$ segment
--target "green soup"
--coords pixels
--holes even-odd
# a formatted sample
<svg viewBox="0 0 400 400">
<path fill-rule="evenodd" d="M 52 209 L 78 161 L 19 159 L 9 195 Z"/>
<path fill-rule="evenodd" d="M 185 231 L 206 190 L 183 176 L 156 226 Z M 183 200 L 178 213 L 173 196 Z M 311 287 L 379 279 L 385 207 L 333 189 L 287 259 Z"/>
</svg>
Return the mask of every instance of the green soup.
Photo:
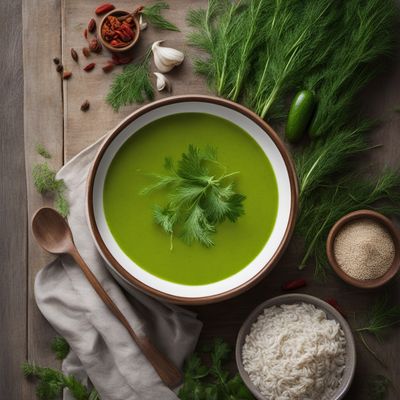
<svg viewBox="0 0 400 400">
<path fill-rule="evenodd" d="M 202 285 L 222 280 L 240 271 L 254 259 L 265 245 L 273 229 L 277 214 L 278 200 L 278 191 L 275 176 L 271 165 L 260 146 L 242 129 L 226 120 L 212 115 L 200 113 L 184 113 L 162 118 L 147 125 L 134 134 L 121 148 L 112 161 L 106 177 L 104 191 L 104 211 L 109 228 L 117 243 L 129 258 L 146 271 L 165 280 L 186 285 Z M 174 238 L 174 248 L 170 251 L 170 238 L 153 220 L 152 209 L 155 204 L 165 205 L 165 194 L 159 193 L 143 196 L 139 192 L 152 181 L 148 173 L 166 173 L 163 168 L 164 158 L 168 155 L 177 161 L 190 144 L 203 148 L 210 145 L 218 150 L 218 161 L 230 171 L 240 171 L 235 180 L 237 191 L 247 196 L 244 202 L 245 214 L 234 223 L 226 221 L 218 226 L 213 238 L 215 246 L 208 248 L 196 243 L 190 246 L 178 238 Z"/>
</svg>

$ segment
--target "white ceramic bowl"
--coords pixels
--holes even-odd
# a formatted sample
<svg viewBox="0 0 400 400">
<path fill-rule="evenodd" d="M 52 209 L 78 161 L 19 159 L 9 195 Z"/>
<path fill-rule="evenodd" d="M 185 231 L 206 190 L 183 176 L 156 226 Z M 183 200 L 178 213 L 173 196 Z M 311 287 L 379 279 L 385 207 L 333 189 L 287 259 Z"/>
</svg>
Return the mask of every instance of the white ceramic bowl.
<svg viewBox="0 0 400 400">
<path fill-rule="evenodd" d="M 102 146 L 96 158 L 89 176 L 87 203 L 89 223 L 96 245 L 116 278 L 127 287 L 133 286 L 152 295 L 172 302 L 184 304 L 197 304 L 215 302 L 237 295 L 253 285 L 267 273 L 278 260 L 287 244 L 293 231 L 297 207 L 297 184 L 293 164 L 285 147 L 274 131 L 259 117 L 244 107 L 232 102 L 209 96 L 189 96 L 172 97 L 152 103 L 140 109 L 132 114 L 116 127 Z M 279 200 L 276 222 L 269 239 L 262 250 L 251 263 L 237 273 L 223 280 L 209 284 L 196 286 L 179 284 L 164 280 L 149 273 L 136 264 L 123 252 L 114 238 L 107 224 L 103 208 L 103 190 L 107 171 L 114 157 L 123 144 L 142 127 L 157 119 L 170 115 L 189 112 L 208 113 L 229 120 L 240 127 L 256 140 L 270 161 L 277 180 Z"/>
</svg>

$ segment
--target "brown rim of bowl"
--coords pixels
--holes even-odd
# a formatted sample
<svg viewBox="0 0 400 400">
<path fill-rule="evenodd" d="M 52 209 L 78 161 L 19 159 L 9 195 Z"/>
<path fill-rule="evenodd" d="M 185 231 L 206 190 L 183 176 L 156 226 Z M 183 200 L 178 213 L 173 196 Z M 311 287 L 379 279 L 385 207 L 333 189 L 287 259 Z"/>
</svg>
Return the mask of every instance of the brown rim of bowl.
<svg viewBox="0 0 400 400">
<path fill-rule="evenodd" d="M 87 185 L 87 210 L 91 230 L 98 247 L 106 260 L 124 279 L 135 287 L 151 295 L 176 304 L 197 305 L 213 303 L 231 298 L 249 289 L 262 279 L 266 274 L 270 272 L 286 249 L 294 229 L 298 205 L 298 184 L 293 163 L 285 146 L 274 130 L 257 115 L 243 106 L 221 98 L 203 95 L 184 95 L 180 96 L 173 96 L 153 102 L 140 108 L 125 119 L 112 131 L 100 148 L 96 156 L 89 174 Z M 287 167 L 291 189 L 291 209 L 285 233 L 277 250 L 273 256 L 260 272 L 241 285 L 233 289 L 214 295 L 194 298 L 171 295 L 150 287 L 137 279 L 126 271 L 111 254 L 102 239 L 94 218 L 93 201 L 93 186 L 97 170 L 103 155 L 110 144 L 119 133 L 134 120 L 146 113 L 162 106 L 190 101 L 195 102 L 204 102 L 224 106 L 242 114 L 260 126 L 273 141 L 280 152 Z"/>
<path fill-rule="evenodd" d="M 242 361 L 242 349 L 245 339 L 254 323 L 265 308 L 286 304 L 303 303 L 311 304 L 325 312 L 328 317 L 333 317 L 340 325 L 344 333 L 346 340 L 346 367 L 341 383 L 331 400 L 338 400 L 343 398 L 348 391 L 354 378 L 357 361 L 357 357 L 354 336 L 349 324 L 343 316 L 333 307 L 328 303 L 317 297 L 300 293 L 292 293 L 271 298 L 261 303 L 250 313 L 241 326 L 237 336 L 235 347 L 235 358 L 239 373 L 243 381 L 255 397 L 259 400 L 266 400 L 266 397 L 261 394 L 258 388 L 254 385 L 244 367 Z"/>
<path fill-rule="evenodd" d="M 392 221 L 383 215 L 375 211 L 369 210 L 359 210 L 350 213 L 338 220 L 331 229 L 328 236 L 326 244 L 326 249 L 328 260 L 333 269 L 340 278 L 347 283 L 359 288 L 371 289 L 380 287 L 392 279 L 398 272 L 400 265 L 400 235 L 399 231 Z M 390 234 L 393 240 L 395 248 L 395 256 L 392 264 L 384 275 L 375 279 L 365 280 L 361 280 L 351 277 L 342 270 L 336 260 L 334 253 L 334 243 L 337 235 L 342 228 L 347 224 L 358 219 L 367 219 L 374 220 L 384 227 Z"/>
<path fill-rule="evenodd" d="M 111 46 L 109 42 L 104 39 L 101 32 L 102 27 L 107 17 L 111 15 L 118 15 L 118 16 L 122 15 L 131 14 L 129 12 L 124 10 L 118 9 L 114 9 L 103 16 L 98 26 L 97 34 L 100 41 L 102 45 L 110 51 L 116 53 L 123 53 L 128 51 L 132 49 L 139 39 L 140 35 L 140 26 L 139 21 L 137 17 L 133 17 L 136 29 L 134 38 L 131 43 L 126 46 L 122 48 L 118 48 Z"/>
</svg>

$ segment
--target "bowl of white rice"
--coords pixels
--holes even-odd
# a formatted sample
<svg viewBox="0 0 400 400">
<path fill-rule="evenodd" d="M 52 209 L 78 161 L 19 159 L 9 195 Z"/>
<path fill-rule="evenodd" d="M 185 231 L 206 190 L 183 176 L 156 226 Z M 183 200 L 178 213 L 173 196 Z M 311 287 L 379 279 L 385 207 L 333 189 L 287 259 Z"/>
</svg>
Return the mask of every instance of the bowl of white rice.
<svg viewBox="0 0 400 400">
<path fill-rule="evenodd" d="M 259 305 L 246 320 L 239 332 L 236 344 L 236 361 L 240 375 L 249 389 L 258 400 L 341 400 L 349 388 L 354 376 L 356 361 L 356 354 L 353 334 L 347 322 L 337 310 L 322 300 L 312 296 L 301 294 L 289 294 L 270 299 Z"/>
</svg>

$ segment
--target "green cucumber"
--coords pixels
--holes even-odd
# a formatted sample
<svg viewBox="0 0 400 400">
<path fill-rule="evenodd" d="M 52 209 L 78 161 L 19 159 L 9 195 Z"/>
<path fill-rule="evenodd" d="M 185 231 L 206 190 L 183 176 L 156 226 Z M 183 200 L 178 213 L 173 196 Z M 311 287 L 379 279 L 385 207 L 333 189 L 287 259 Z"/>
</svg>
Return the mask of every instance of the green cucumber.
<svg viewBox="0 0 400 400">
<path fill-rule="evenodd" d="M 316 104 L 316 100 L 315 96 L 312 91 L 306 90 L 302 90 L 296 94 L 292 102 L 288 116 L 286 128 L 286 135 L 287 139 L 291 142 L 296 142 L 300 140 L 305 132 L 305 131 L 311 120 Z"/>
</svg>

